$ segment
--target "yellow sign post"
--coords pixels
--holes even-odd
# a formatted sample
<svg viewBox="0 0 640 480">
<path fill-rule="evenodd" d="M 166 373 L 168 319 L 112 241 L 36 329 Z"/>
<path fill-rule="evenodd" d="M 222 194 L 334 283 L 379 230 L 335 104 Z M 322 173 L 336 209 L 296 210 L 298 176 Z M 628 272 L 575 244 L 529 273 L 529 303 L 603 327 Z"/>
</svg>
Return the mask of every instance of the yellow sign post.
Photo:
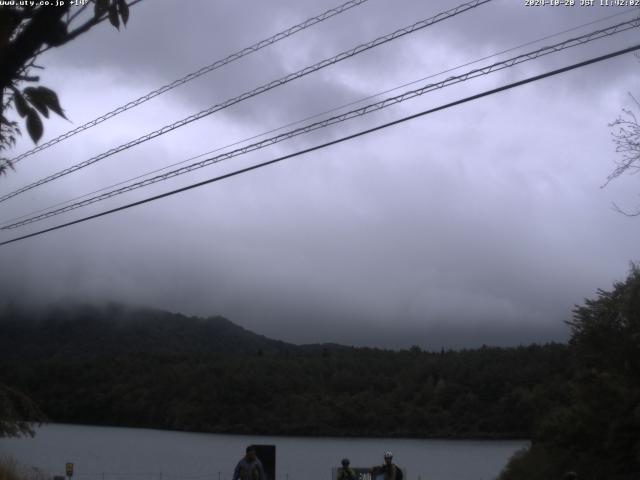
<svg viewBox="0 0 640 480">
<path fill-rule="evenodd" d="M 74 464 L 72 463 L 66 463 L 66 474 L 69 478 L 73 476 Z"/>
</svg>

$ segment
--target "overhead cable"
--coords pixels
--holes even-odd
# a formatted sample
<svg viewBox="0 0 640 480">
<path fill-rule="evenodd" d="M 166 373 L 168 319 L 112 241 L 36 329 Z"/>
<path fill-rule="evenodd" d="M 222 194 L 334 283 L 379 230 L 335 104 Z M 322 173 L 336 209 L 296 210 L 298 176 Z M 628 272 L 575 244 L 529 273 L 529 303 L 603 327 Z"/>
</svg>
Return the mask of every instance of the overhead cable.
<svg viewBox="0 0 640 480">
<path fill-rule="evenodd" d="M 417 31 L 477 7 L 493 0 L 473 0 L 429 18 L 425 19 L 386 35 L 379 37 L 374 40 L 351 49 L 273 81 L 262 86 L 204 110 L 126 143 L 72 166 L 13 191 L 0 197 L 1 203 L 15 196 L 86 167 L 115 154 L 160 136 L 250 98 L 287 83 L 381 45 L 406 35 Z"/>
<path fill-rule="evenodd" d="M 425 85 L 418 89 L 407 91 L 401 94 L 301 127 L 188 165 L 74 203 L 0 227 L 0 230 L 10 230 L 83 207 L 97 202 L 188 173 L 201 168 L 261 149 L 288 139 L 371 113 L 442 88 L 495 72 L 557 52 L 625 31 L 640 26 L 640 20 L 635 19 L 625 22 L 529 52 L 448 78 L 438 82 Z"/>
<path fill-rule="evenodd" d="M 338 6 L 286 29 L 270 37 L 205 66 L 130 102 L 104 114 L 38 146 L 13 158 L 8 160 L 13 165 L 25 158 L 48 148 L 79 133 L 99 124 L 124 112 L 140 105 L 179 86 L 255 52 L 286 38 L 368 1 L 369 0 L 351 0 Z"/>
<path fill-rule="evenodd" d="M 417 118 L 491 95 L 579 68 L 639 50 L 640 44 L 633 46 L 564 67 L 515 82 L 474 95 L 434 108 L 411 115 L 353 134 L 293 153 L 286 155 L 258 164 L 167 192 L 105 211 L 52 227 L 1 242 L 0 246 L 6 245 L 67 227 L 158 200 L 167 197 L 255 170 L 292 158 L 366 135 Z"/>
<path fill-rule="evenodd" d="M 341 105 L 286 124 L 233 142 L 208 151 L 123 180 L 118 182 L 48 206 L 0 222 L 0 227 L 14 222 L 76 201 L 148 176 L 168 169 L 241 144 L 307 121 L 350 107 L 383 95 L 418 83 L 480 62 L 552 38 L 601 22 L 630 13 L 635 13 L 635 9 L 630 9 L 625 11 L 619 12 L 551 34 L 465 63 L 394 87 Z"/>
</svg>

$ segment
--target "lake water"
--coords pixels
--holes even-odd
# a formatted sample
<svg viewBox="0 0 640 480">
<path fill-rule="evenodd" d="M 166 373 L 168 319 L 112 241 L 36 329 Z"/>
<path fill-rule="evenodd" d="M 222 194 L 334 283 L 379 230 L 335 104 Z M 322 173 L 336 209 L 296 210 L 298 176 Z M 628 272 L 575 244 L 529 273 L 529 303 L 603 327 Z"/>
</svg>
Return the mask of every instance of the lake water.
<svg viewBox="0 0 640 480">
<path fill-rule="evenodd" d="M 236 463 L 243 455 L 247 444 L 271 444 L 276 446 L 277 463 L 276 480 L 331 480 L 331 467 L 338 466 L 341 458 L 348 457 L 353 467 L 368 467 L 382 463 L 383 452 L 390 449 L 394 454 L 394 462 L 406 470 L 406 480 L 493 480 L 514 452 L 529 443 L 524 441 L 464 441 L 397 439 L 280 437 L 204 434 L 155 430 L 50 424 L 38 429 L 35 438 L 0 439 L 0 453 L 13 455 L 20 463 L 41 469 L 50 475 L 64 475 L 66 462 L 74 462 L 75 468 L 73 480 L 230 480 Z"/>
</svg>

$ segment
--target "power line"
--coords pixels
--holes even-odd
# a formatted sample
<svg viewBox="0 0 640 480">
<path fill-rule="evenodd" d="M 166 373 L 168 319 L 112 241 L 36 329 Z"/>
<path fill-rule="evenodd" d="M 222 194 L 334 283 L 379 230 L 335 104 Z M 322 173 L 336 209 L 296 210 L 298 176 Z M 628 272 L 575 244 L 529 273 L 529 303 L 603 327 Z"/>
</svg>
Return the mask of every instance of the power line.
<svg viewBox="0 0 640 480">
<path fill-rule="evenodd" d="M 580 29 L 598 23 L 633 12 L 635 14 L 635 8 L 609 15 L 593 21 L 585 23 L 518 45 L 442 71 L 435 73 L 359 99 L 289 123 L 237 141 L 165 166 L 121 181 L 116 183 L 46 207 L 15 217 L 0 222 L 0 229 L 12 222 L 26 218 L 104 191 L 188 162 L 202 157 L 284 129 L 363 102 L 437 76 L 457 70 L 466 66 L 472 65 L 491 58 L 520 49 L 524 47 Z"/>
<path fill-rule="evenodd" d="M 334 140 L 286 155 L 258 164 L 167 192 L 92 215 L 2 242 L 0 244 L 2 246 L 63 228 L 151 202 L 202 186 L 229 178 L 292 158 L 366 135 L 417 118 L 462 104 L 543 79 L 635 51 L 640 50 L 640 44 L 617 51 L 534 76 L 489 90 L 443 105 L 411 115 Z"/>
<path fill-rule="evenodd" d="M 223 161 L 281 142 L 300 135 L 380 110 L 435 90 L 443 88 L 539 58 L 543 56 L 609 36 L 640 26 L 640 19 L 634 19 L 619 24 L 595 31 L 529 52 L 448 78 L 439 82 L 425 85 L 418 89 L 405 92 L 399 95 L 371 104 L 260 141 L 150 178 L 56 209 L 18 221 L 14 223 L 0 227 L 0 230 L 8 230 L 46 219 L 64 213 L 144 187 Z"/>
<path fill-rule="evenodd" d="M 473 0 L 441 13 L 385 35 L 312 65 L 273 81 L 214 106 L 154 131 L 136 139 L 109 150 L 73 166 L 60 171 L 0 197 L 1 203 L 15 196 L 86 167 L 115 154 L 157 137 L 245 100 L 329 66 L 386 43 L 477 7 L 493 0 Z"/>
<path fill-rule="evenodd" d="M 79 133 L 144 103 L 160 95 L 199 77 L 282 40 L 368 1 L 369 0 L 350 0 L 345 3 L 306 20 L 294 26 L 288 28 L 272 36 L 203 67 L 153 91 L 88 122 L 13 158 L 8 161 L 14 165 L 25 158 L 50 147 Z"/>
<path fill-rule="evenodd" d="M 638 20 L 631 20 L 614 26 L 599 30 L 571 39 L 508 59 L 455 77 L 451 77 L 443 81 L 425 86 L 417 90 L 412 91 L 333 117 L 235 150 L 152 178 L 79 202 L 9 225 L 0 228 L 6 230 L 15 228 L 60 214 L 146 186 L 225 160 L 278 143 L 298 135 L 312 131 L 381 109 L 437 89 L 516 65 L 552 53 L 630 29 L 638 26 Z"/>
</svg>

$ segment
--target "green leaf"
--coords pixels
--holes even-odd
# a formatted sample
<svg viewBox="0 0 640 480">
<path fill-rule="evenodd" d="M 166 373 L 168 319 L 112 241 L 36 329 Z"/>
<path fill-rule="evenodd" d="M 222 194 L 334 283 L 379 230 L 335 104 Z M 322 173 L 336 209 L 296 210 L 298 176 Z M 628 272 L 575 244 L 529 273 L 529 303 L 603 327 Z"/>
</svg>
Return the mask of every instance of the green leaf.
<svg viewBox="0 0 640 480">
<path fill-rule="evenodd" d="M 117 0 L 118 10 L 122 19 L 124 25 L 126 26 L 129 16 L 129 7 L 126 1 L 127 0 Z"/>
<path fill-rule="evenodd" d="M 28 114 L 29 108 L 26 101 L 22 95 L 18 90 L 14 90 L 14 101 L 16 108 L 16 110 L 20 117 L 24 117 Z"/>
<path fill-rule="evenodd" d="M 38 93 L 34 93 L 47 107 L 63 118 L 68 119 L 65 115 L 63 110 L 60 105 L 57 94 L 52 90 L 48 88 L 43 86 L 39 86 L 34 89 Z M 25 88 L 25 93 L 27 90 Z"/>
<path fill-rule="evenodd" d="M 29 87 L 24 89 L 24 93 L 28 101 L 43 115 L 47 118 L 49 117 L 49 113 L 47 105 L 39 91 L 33 87 Z"/>
<path fill-rule="evenodd" d="M 119 30 L 119 25 L 120 23 L 118 15 L 118 11 L 115 3 L 109 7 L 109 20 L 111 24 Z"/>
<path fill-rule="evenodd" d="M 29 110 L 27 114 L 26 123 L 27 130 L 29 134 L 33 141 L 37 144 L 43 133 L 43 125 L 41 120 L 37 112 L 33 108 L 29 108 Z"/>
</svg>

